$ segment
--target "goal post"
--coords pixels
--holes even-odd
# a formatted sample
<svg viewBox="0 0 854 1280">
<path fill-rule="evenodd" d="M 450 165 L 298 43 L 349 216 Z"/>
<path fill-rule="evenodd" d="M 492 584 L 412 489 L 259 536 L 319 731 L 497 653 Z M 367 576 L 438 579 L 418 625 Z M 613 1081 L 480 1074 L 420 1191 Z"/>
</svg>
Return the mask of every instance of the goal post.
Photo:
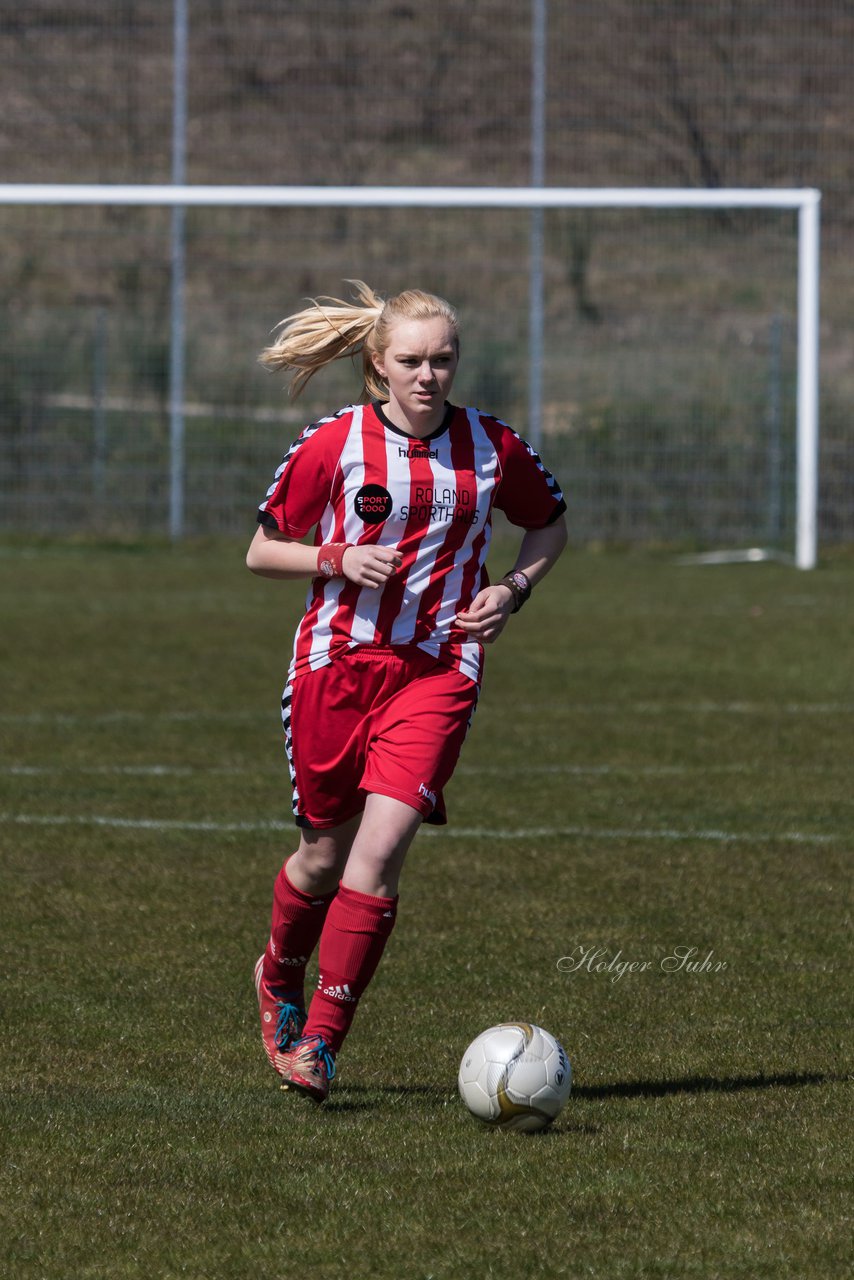
<svg viewBox="0 0 854 1280">
<path fill-rule="evenodd" d="M 503 187 L 262 186 L 121 184 L 35 184 L 0 184 L 0 205 L 47 205 L 156 206 L 173 208 L 320 208 L 580 210 L 789 210 L 797 213 L 797 302 L 795 536 L 794 563 L 802 570 L 816 565 L 819 425 L 819 297 L 820 191 L 813 189 L 749 189 Z M 182 295 L 183 243 L 175 243 L 173 253 L 170 419 L 171 453 L 170 478 L 170 528 L 174 537 L 183 531 L 183 401 L 181 348 L 183 333 Z M 173 236 L 180 236 L 182 223 L 175 219 Z"/>
</svg>

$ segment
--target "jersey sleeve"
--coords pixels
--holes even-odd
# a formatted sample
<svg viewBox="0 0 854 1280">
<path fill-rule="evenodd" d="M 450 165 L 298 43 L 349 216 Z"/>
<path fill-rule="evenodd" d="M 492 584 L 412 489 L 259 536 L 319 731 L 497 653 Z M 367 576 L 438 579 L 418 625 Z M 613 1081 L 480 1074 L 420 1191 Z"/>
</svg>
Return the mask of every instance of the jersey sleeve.
<svg viewBox="0 0 854 1280">
<path fill-rule="evenodd" d="M 494 439 L 498 453 L 501 476 L 494 503 L 495 507 L 503 511 L 511 523 L 526 529 L 544 528 L 558 518 L 567 508 L 559 482 L 545 466 L 536 451 L 511 428 L 494 419 L 496 431 Z"/>
<path fill-rule="evenodd" d="M 308 426 L 293 443 L 276 471 L 273 482 L 258 510 L 257 522 L 295 539 L 301 539 L 317 524 L 329 504 L 334 475 L 339 462 L 342 445 L 342 431 L 334 429 L 341 424 L 332 418 Z"/>
</svg>

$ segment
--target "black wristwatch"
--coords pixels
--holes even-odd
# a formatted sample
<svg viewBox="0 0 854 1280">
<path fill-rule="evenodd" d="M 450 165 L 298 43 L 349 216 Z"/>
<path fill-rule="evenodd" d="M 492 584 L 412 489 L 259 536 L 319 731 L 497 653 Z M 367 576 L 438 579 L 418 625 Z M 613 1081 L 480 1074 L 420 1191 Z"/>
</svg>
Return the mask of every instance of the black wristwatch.
<svg viewBox="0 0 854 1280">
<path fill-rule="evenodd" d="M 512 613 L 518 612 L 531 595 L 532 585 L 526 574 L 518 570 L 513 570 L 504 575 L 501 580 L 511 591 L 514 601 Z"/>
</svg>

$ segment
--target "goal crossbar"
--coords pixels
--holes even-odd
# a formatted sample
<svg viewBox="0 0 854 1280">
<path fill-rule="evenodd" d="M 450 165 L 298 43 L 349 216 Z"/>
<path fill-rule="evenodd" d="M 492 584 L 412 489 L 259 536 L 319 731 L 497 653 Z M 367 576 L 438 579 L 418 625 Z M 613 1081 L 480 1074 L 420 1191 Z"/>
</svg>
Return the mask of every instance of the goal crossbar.
<svg viewBox="0 0 854 1280">
<path fill-rule="evenodd" d="M 798 212 L 797 356 L 797 495 L 795 564 L 804 570 L 814 568 L 817 555 L 817 518 L 819 394 L 818 370 L 819 350 L 820 191 L 813 188 L 758 189 L 502 187 L 256 186 L 152 184 L 34 184 L 0 184 L 0 205 L 89 205 L 164 206 L 179 210 L 191 207 L 333 207 L 545 209 L 769 209 L 790 210 Z"/>
<path fill-rule="evenodd" d="M 351 207 L 606 208 L 773 208 L 794 210 L 820 203 L 821 193 L 815 189 L 756 189 L 616 188 L 416 186 L 184 185 L 162 184 L 80 184 L 0 184 L 0 204 L 111 204 L 161 206 L 308 207 Z"/>
</svg>

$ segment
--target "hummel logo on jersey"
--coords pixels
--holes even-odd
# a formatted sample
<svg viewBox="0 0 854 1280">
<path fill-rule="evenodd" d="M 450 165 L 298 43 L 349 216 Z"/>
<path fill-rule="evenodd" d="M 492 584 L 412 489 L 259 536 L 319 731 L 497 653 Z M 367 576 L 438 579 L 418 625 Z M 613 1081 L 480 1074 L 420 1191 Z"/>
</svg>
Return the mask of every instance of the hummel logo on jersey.
<svg viewBox="0 0 854 1280">
<path fill-rule="evenodd" d="M 425 447 L 409 446 L 399 446 L 399 457 L 410 459 L 438 459 L 438 450 L 432 450 Z"/>
<path fill-rule="evenodd" d="M 428 789 L 423 782 L 419 784 L 418 793 L 428 800 L 435 807 L 437 800 L 437 796 L 432 790 Z"/>
</svg>

